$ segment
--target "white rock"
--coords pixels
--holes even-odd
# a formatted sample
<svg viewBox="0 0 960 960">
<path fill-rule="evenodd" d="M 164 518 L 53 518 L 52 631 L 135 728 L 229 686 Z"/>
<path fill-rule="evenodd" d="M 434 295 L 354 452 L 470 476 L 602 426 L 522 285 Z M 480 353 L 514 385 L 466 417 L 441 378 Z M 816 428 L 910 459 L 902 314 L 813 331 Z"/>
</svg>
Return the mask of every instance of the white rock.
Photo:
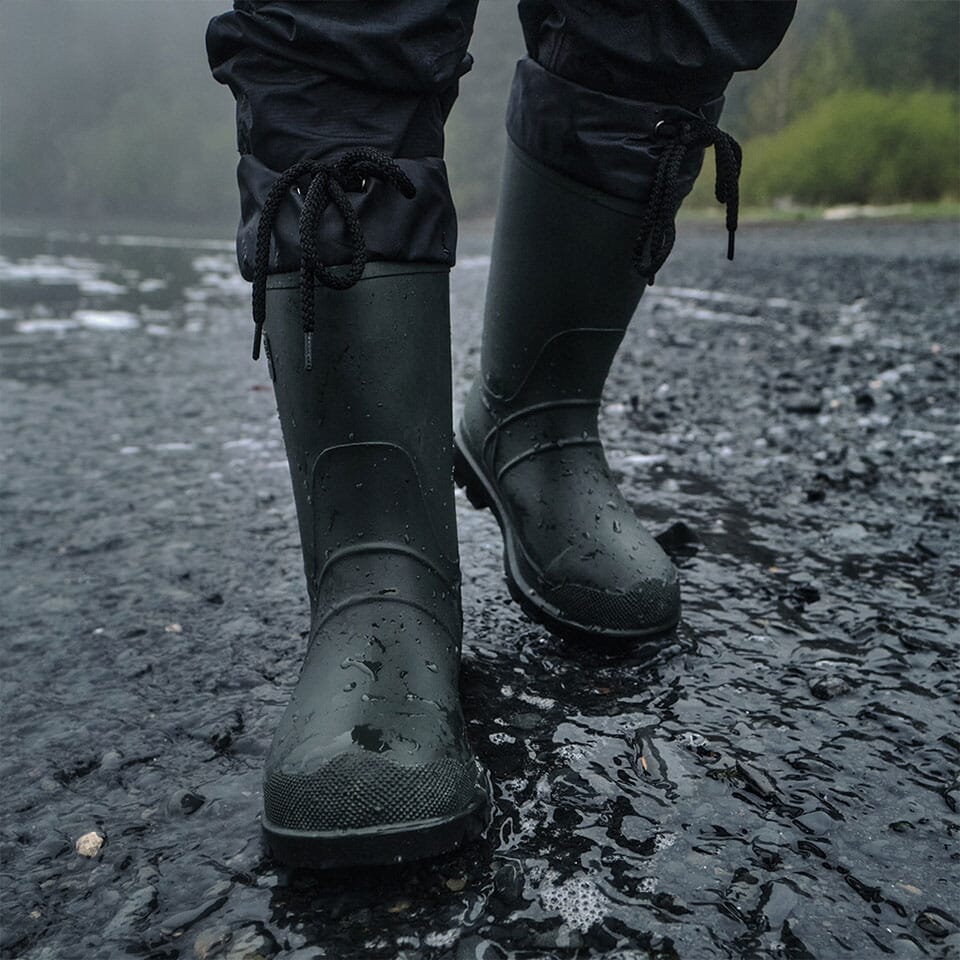
<svg viewBox="0 0 960 960">
<path fill-rule="evenodd" d="M 91 831 L 78 838 L 75 845 L 76 852 L 82 856 L 89 857 L 93 857 L 97 856 L 104 842 L 104 837 L 95 831 Z"/>
</svg>

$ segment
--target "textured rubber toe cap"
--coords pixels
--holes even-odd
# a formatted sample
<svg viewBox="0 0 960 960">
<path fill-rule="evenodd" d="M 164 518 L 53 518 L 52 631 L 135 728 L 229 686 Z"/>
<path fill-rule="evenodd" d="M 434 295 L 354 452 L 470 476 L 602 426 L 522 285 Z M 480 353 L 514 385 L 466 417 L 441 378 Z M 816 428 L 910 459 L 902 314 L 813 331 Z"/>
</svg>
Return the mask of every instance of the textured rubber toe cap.
<svg viewBox="0 0 960 960">
<path fill-rule="evenodd" d="M 542 572 L 531 569 L 527 574 L 534 582 L 539 593 L 569 621 L 599 630 L 620 631 L 647 630 L 674 624 L 680 614 L 680 588 L 677 570 L 661 548 L 635 518 L 631 518 L 626 544 L 611 540 L 598 544 L 584 556 L 582 549 L 571 548 L 563 551 Z M 632 567 L 635 578 L 628 579 Z"/>
<path fill-rule="evenodd" d="M 466 765 L 447 757 L 423 764 L 407 765 L 372 754 L 341 754 L 310 774 L 293 774 L 275 771 L 268 774 L 264 783 L 264 810 L 266 819 L 274 826 L 287 830 L 321 832 L 410 823 L 456 816 L 469 807 L 477 789 L 478 772 L 475 764 Z"/>
<path fill-rule="evenodd" d="M 643 581 L 630 591 L 616 593 L 573 583 L 568 583 L 543 591 L 544 598 L 571 621 L 600 630 L 629 631 L 637 629 L 647 629 L 671 625 L 678 619 L 680 610 L 680 591 L 678 579 L 674 576 L 672 581 Z"/>
</svg>

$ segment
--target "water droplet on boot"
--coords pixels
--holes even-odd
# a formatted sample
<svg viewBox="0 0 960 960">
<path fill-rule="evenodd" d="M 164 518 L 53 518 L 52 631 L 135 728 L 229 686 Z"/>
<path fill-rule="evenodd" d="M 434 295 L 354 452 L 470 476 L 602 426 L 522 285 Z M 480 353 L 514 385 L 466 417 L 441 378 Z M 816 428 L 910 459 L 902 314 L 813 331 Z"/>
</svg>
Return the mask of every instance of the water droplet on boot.
<svg viewBox="0 0 960 960">
<path fill-rule="evenodd" d="M 374 671 L 368 666 L 366 662 L 347 657 L 340 664 L 341 669 L 355 668 L 360 670 L 372 679 L 376 679 Z"/>
</svg>

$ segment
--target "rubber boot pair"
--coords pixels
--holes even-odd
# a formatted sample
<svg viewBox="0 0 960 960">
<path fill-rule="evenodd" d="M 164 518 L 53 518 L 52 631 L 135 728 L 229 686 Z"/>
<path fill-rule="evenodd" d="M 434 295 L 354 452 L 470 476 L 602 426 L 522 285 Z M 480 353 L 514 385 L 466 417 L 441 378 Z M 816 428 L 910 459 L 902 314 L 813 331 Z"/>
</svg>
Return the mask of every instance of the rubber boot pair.
<svg viewBox="0 0 960 960">
<path fill-rule="evenodd" d="M 445 851 L 483 830 L 487 782 L 469 747 L 458 695 L 461 619 L 453 481 L 448 287 L 446 267 L 375 262 L 351 277 L 349 289 L 330 289 L 344 278 L 336 269 L 305 292 L 302 275 L 274 275 L 261 298 L 263 329 L 294 486 L 312 614 L 309 644 L 300 678 L 269 752 L 264 783 L 264 834 L 275 856 L 288 863 L 323 867 L 409 860 Z M 529 614 L 559 634 L 602 643 L 663 633 L 679 619 L 677 572 L 622 497 L 612 479 L 597 434 L 597 416 L 604 380 L 644 286 L 629 261 L 643 209 L 570 182 L 511 148 L 507 160 L 488 294 L 481 374 L 468 399 L 456 446 L 456 476 L 476 505 L 491 506 L 503 530 L 507 577 L 514 595 Z"/>
</svg>

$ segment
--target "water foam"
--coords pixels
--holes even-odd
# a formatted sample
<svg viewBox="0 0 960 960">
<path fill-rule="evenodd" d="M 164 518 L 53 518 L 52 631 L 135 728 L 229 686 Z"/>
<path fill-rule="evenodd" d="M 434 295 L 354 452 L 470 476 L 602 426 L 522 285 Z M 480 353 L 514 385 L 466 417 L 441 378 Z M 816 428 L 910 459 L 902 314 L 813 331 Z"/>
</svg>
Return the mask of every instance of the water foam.
<svg viewBox="0 0 960 960">
<path fill-rule="evenodd" d="M 585 933 L 595 924 L 601 922 L 609 912 L 610 903 L 590 878 L 583 875 L 572 877 L 560 883 L 555 883 L 559 875 L 553 870 L 546 870 L 539 892 L 540 901 L 544 909 L 550 912 L 559 914 L 568 925 Z"/>
</svg>

